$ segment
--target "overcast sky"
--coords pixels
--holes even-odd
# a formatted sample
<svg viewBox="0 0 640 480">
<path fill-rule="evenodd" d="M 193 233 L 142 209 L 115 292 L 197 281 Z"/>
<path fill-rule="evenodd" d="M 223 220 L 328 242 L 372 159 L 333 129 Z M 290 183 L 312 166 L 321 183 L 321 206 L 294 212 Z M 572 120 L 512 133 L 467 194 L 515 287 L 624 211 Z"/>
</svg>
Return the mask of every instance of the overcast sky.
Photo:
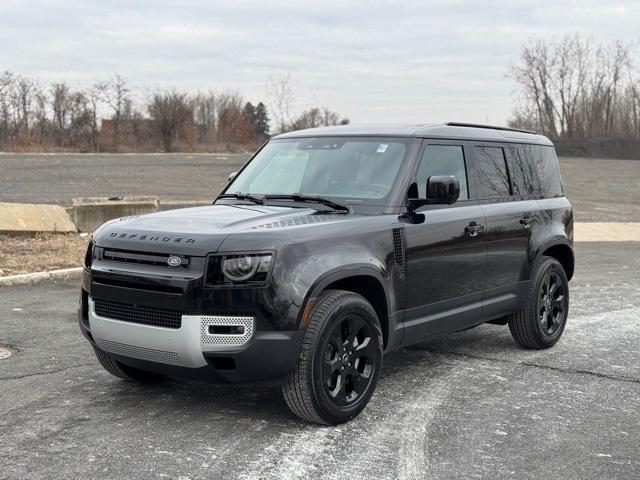
<svg viewBox="0 0 640 480">
<path fill-rule="evenodd" d="M 207 90 L 237 89 L 249 100 L 264 100 L 267 77 L 274 72 L 290 72 L 296 83 L 298 108 L 325 104 L 357 123 L 465 121 L 505 123 L 511 109 L 513 84 L 506 76 L 509 63 L 517 60 L 521 45 L 531 39 L 542 39 L 578 32 L 598 40 L 640 40 L 640 1 L 604 1 L 367 1 L 327 0 L 307 2 L 301 0 L 233 1 L 148 0 L 144 1 L 86 0 L 0 0 L 0 69 L 37 77 L 45 82 L 65 80 L 74 85 L 85 85 L 119 71 L 140 91 L 157 86 Z"/>
</svg>

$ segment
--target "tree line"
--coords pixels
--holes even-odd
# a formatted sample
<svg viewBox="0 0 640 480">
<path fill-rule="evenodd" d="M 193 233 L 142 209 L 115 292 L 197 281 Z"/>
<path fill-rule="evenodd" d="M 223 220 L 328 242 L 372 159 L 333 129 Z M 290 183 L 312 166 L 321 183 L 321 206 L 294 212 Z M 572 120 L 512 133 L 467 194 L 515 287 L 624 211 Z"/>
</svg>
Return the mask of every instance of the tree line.
<svg viewBox="0 0 640 480">
<path fill-rule="evenodd" d="M 33 78 L 6 71 L 0 74 L 0 151 L 77 151 L 82 152 L 169 151 L 229 151 L 253 149 L 268 138 L 269 134 L 324 125 L 346 124 L 350 121 L 327 108 L 312 107 L 295 116 L 290 114 L 294 93 L 289 75 L 270 77 L 267 90 L 273 107 L 271 113 L 263 101 L 254 102 L 246 101 L 241 93 L 232 91 L 214 92 L 190 92 L 173 89 L 157 89 L 144 95 L 134 89 L 124 76 L 116 74 L 106 80 L 97 81 L 88 87 L 74 88 L 65 82 L 57 82 L 47 85 Z M 270 117 L 273 113 L 278 118 L 273 127 Z"/>
<path fill-rule="evenodd" d="M 635 56 L 635 45 L 617 41 L 605 43 L 582 38 L 579 34 L 556 39 L 531 42 L 523 47 L 518 62 L 510 67 L 509 75 L 517 85 L 517 103 L 510 121 L 511 126 L 539 131 L 554 139 L 592 139 L 597 138 L 640 139 L 640 74 Z"/>
</svg>

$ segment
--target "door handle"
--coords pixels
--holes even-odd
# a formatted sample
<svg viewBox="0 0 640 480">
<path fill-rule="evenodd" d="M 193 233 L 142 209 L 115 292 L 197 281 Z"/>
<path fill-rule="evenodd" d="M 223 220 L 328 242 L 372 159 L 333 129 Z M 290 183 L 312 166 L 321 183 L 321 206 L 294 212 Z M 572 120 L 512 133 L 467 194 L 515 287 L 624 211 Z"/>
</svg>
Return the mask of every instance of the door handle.
<svg viewBox="0 0 640 480">
<path fill-rule="evenodd" d="M 480 232 L 484 230 L 484 225 L 478 224 L 477 222 L 473 221 L 469 223 L 469 225 L 465 227 L 465 233 L 470 237 L 476 237 L 478 236 Z"/>
</svg>

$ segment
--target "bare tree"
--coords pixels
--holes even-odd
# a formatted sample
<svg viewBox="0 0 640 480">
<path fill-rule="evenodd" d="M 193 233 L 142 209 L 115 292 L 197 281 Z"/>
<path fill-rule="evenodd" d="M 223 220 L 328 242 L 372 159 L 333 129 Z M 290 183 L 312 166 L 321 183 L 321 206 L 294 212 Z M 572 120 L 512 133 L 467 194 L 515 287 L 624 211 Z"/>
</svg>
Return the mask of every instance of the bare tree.
<svg viewBox="0 0 640 480">
<path fill-rule="evenodd" d="M 36 80 L 21 76 L 15 80 L 14 96 L 14 100 L 16 119 L 18 130 L 24 134 L 28 134 L 30 125 L 30 119 L 32 115 L 32 110 L 35 94 L 38 87 Z"/>
<path fill-rule="evenodd" d="M 51 99 L 53 114 L 53 121 L 58 132 L 63 132 L 67 125 L 67 119 L 69 107 L 69 87 L 64 83 L 54 83 L 51 88 Z"/>
<path fill-rule="evenodd" d="M 87 99 L 90 106 L 90 117 L 91 139 L 91 150 L 98 153 L 100 149 L 99 142 L 99 122 L 98 117 L 101 106 L 106 100 L 109 86 L 108 82 L 102 81 L 96 81 L 87 91 Z"/>
<path fill-rule="evenodd" d="M 185 129 L 189 123 L 193 122 L 193 107 L 189 99 L 188 94 L 175 91 L 155 93 L 148 108 L 151 117 L 154 121 L 158 130 L 164 151 L 168 152 L 172 151 L 173 145 L 181 129 Z"/>
<path fill-rule="evenodd" d="M 517 126 L 528 127 L 535 125 L 537 129 L 554 138 L 610 137 L 636 130 L 628 126 L 633 117 L 633 99 L 635 90 L 632 71 L 634 72 L 630 45 L 618 41 L 608 44 L 596 44 L 590 40 L 583 40 L 578 34 L 549 41 L 538 41 L 524 46 L 518 63 L 510 67 L 510 75 L 516 82 L 521 99 L 515 109 L 511 123 Z"/>
<path fill-rule="evenodd" d="M 295 100 L 295 90 L 293 80 L 291 74 L 287 73 L 278 73 L 270 75 L 267 82 L 266 92 L 272 106 L 271 111 L 275 118 L 279 132 L 285 131 L 287 124 L 291 124 L 291 113 Z"/>
<path fill-rule="evenodd" d="M 112 77 L 108 83 L 105 92 L 105 98 L 106 102 L 110 107 L 112 111 L 113 131 L 113 141 L 116 146 L 119 144 L 122 127 L 122 119 L 126 116 L 127 110 L 131 110 L 130 88 L 127 79 L 121 75 L 116 73 Z"/>
<path fill-rule="evenodd" d="M 216 97 L 217 125 L 217 137 L 218 141 L 232 144 L 244 143 L 248 142 L 251 136 L 250 127 L 243 113 L 244 102 L 242 97 L 239 93 L 227 91 L 219 94 Z"/>
<path fill-rule="evenodd" d="M 14 77 L 12 73 L 8 71 L 4 71 L 0 76 L 0 141 L 3 145 L 8 142 L 11 135 L 10 129 L 12 121 L 12 96 L 14 80 Z"/>
<path fill-rule="evenodd" d="M 349 123 L 349 119 L 345 118 L 340 119 L 339 115 L 326 107 L 320 108 L 314 107 L 303 112 L 293 121 L 290 124 L 286 125 L 284 130 L 288 131 L 309 128 L 314 128 L 322 126 L 344 125 Z"/>
<path fill-rule="evenodd" d="M 194 118 L 198 131 L 198 142 L 207 144 L 215 141 L 217 115 L 216 96 L 213 92 L 198 93 L 192 100 L 194 111 Z"/>
</svg>

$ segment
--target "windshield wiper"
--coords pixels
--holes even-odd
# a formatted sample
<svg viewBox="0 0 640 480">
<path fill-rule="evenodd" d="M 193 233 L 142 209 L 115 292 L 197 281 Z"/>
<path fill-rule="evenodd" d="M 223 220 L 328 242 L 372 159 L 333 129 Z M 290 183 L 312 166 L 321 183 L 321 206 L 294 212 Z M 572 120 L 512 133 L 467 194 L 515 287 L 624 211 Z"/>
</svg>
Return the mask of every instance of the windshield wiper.
<svg viewBox="0 0 640 480">
<path fill-rule="evenodd" d="M 248 193 L 244 194 L 240 192 L 234 193 L 226 193 L 218 196 L 218 198 L 235 198 L 241 200 L 247 200 L 260 205 L 264 204 L 264 197 L 255 196 Z"/>
<path fill-rule="evenodd" d="M 301 202 L 316 203 L 324 205 L 334 210 L 339 211 L 349 212 L 349 208 L 345 205 L 323 197 L 317 196 L 307 196 L 303 194 L 299 193 L 293 193 L 295 194 L 285 195 L 276 194 L 272 195 L 265 195 L 264 198 L 266 200 L 292 200 Z"/>
</svg>

